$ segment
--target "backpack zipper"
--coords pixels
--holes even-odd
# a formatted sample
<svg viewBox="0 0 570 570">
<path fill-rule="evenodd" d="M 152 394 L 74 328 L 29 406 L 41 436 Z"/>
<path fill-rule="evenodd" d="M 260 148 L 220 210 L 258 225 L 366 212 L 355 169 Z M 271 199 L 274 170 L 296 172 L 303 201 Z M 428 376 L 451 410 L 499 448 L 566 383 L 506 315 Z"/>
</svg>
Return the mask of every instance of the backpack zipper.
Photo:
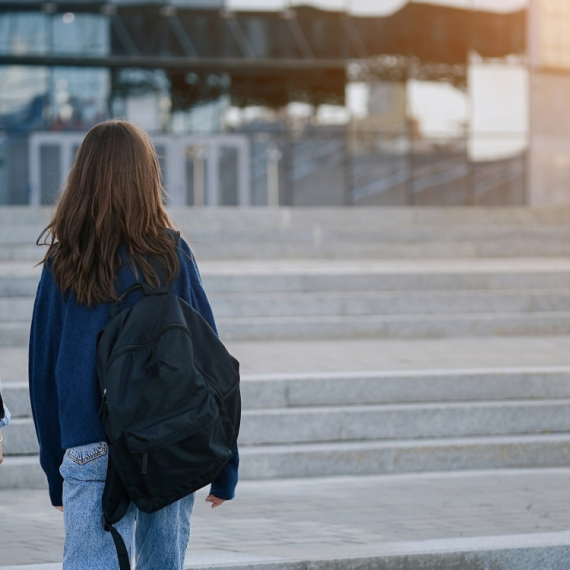
<svg viewBox="0 0 570 570">
<path fill-rule="evenodd" d="M 166 331 L 174 329 L 180 329 L 184 331 L 191 337 L 190 332 L 186 326 L 179 324 L 171 324 L 161 329 L 159 333 L 152 339 L 146 343 L 133 345 L 128 345 L 123 347 L 113 354 L 106 367 L 105 374 L 105 386 L 104 393 L 106 393 L 106 382 L 108 373 L 111 366 L 116 359 L 120 356 L 132 350 L 141 349 L 148 347 L 154 344 Z"/>
</svg>

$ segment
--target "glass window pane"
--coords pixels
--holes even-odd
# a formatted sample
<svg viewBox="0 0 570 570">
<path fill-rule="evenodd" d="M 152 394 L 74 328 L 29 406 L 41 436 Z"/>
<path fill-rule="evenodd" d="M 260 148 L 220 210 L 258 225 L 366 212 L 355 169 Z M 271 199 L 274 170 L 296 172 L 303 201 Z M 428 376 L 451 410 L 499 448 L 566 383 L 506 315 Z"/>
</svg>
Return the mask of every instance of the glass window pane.
<svg viewBox="0 0 570 570">
<path fill-rule="evenodd" d="M 52 70 L 50 96 L 51 120 L 52 128 L 88 128 L 97 123 L 108 118 L 108 99 L 110 91 L 110 73 L 109 69 L 91 68 L 55 67 Z"/>
<path fill-rule="evenodd" d="M 0 54 L 28 55 L 46 54 L 49 50 L 49 19 L 47 15 L 40 13 L 35 13 L 5 12 L 0 14 Z"/>
<path fill-rule="evenodd" d="M 49 86 L 49 68 L 45 67 L 23 66 L 10 65 L 12 66 L 0 66 L 0 129 L 10 130 L 15 129 L 23 131 L 33 128 L 44 126 Z"/>
<path fill-rule="evenodd" d="M 108 55 L 110 51 L 110 43 L 109 20 L 106 16 L 94 14 L 82 14 L 67 13 L 54 15 L 52 20 L 53 30 L 53 54 L 72 54 L 77 55 L 81 54 L 94 57 Z"/>
</svg>

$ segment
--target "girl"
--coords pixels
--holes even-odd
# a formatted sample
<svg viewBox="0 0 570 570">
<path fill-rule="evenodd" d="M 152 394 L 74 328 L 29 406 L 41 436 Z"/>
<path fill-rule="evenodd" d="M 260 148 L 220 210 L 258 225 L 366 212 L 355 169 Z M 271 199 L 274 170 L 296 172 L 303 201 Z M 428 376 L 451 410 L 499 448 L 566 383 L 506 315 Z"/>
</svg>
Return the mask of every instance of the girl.
<svg viewBox="0 0 570 570">
<path fill-rule="evenodd" d="M 107 446 L 98 412 L 100 402 L 96 374 L 96 341 L 98 333 L 108 321 L 110 303 L 134 282 L 143 280 L 154 287 L 159 285 L 158 277 L 147 258 L 155 255 L 174 282 L 174 292 L 193 306 L 216 331 L 213 315 L 204 290 L 192 251 L 182 237 L 177 251 L 165 228 L 175 227 L 163 207 L 165 192 L 162 186 L 158 158 L 149 137 L 132 123 L 110 119 L 89 130 L 81 145 L 52 219 L 36 241 L 48 245 L 34 306 L 29 349 L 29 375 L 32 410 L 40 447 L 40 462 L 47 476 L 52 505 L 64 513 L 65 535 L 64 570 L 110 570 L 119 566 L 111 535 L 103 531 L 101 501 L 107 466 Z M 194 493 L 153 514 L 140 513 L 132 504 L 128 513 L 116 526 L 123 537 L 137 570 L 182 570 L 189 536 Z M 236 445 L 231 459 L 213 482 L 207 500 L 213 508 L 233 498 L 237 482 L 239 457 Z M 133 305 L 143 294 L 138 290 L 129 293 L 120 309 Z"/>
</svg>

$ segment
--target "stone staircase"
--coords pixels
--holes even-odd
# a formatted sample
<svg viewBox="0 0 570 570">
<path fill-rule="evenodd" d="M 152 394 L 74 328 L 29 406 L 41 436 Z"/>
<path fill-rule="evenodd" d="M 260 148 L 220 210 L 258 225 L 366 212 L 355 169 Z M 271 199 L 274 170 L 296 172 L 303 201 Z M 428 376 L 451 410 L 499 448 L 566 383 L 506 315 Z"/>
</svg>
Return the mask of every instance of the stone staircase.
<svg viewBox="0 0 570 570">
<path fill-rule="evenodd" d="M 223 261 L 200 263 L 204 280 L 222 336 L 226 339 L 249 341 L 274 339 L 411 338 L 432 338 L 460 336 L 570 334 L 570 259 L 526 259 L 502 259 L 502 266 L 479 259 L 464 263 L 453 260 L 440 260 L 436 263 L 410 262 L 418 267 L 415 271 L 406 263 L 378 260 L 363 262 L 355 266 L 337 260 L 326 262 L 315 260 L 311 266 L 301 267 L 294 259 L 272 264 L 268 268 L 264 262 L 241 266 L 235 262 L 225 269 Z M 39 270 L 23 272 L 21 264 L 0 261 L 0 346 L 26 346 L 28 341 L 29 326 Z"/>
<path fill-rule="evenodd" d="M 369 209 L 333 210 L 176 210 L 172 213 L 194 248 L 222 337 L 233 342 L 341 339 L 422 339 L 479 336 L 568 334 L 570 330 L 570 257 L 570 211 L 507 209 Z M 240 438 L 242 463 L 240 475 L 243 479 L 510 467 L 563 466 L 570 461 L 570 356 L 567 368 L 517 368 L 434 371 L 350 373 L 243 376 L 244 413 Z M 50 212 L 42 209 L 0 208 L 0 346 L 25 348 L 39 269 L 32 267 L 42 256 L 34 242 Z M 45 481 L 37 463 L 37 446 L 24 377 L 5 380 L 3 393 L 13 412 L 13 423 L 3 432 L 6 460 L 0 472 L 0 488 L 43 486 Z"/>
<path fill-rule="evenodd" d="M 439 470 L 520 467 L 567 466 L 570 461 L 570 371 L 570 367 L 549 370 L 505 369 L 476 371 L 402 372 L 378 373 L 244 376 L 242 389 L 244 405 L 240 442 L 242 459 L 240 477 L 246 479 L 389 473 Z M 37 465 L 37 447 L 25 382 L 5 382 L 3 392 L 15 415 L 9 429 L 4 430 L 6 459 L 0 478 L 0 488 L 42 486 L 45 480 Z"/>
</svg>

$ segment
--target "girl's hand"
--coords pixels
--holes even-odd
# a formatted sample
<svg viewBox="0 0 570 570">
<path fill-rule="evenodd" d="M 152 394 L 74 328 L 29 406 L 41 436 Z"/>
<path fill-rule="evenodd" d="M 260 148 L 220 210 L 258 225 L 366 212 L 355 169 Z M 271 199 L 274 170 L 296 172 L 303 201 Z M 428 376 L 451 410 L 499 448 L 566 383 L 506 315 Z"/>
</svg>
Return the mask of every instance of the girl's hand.
<svg viewBox="0 0 570 570">
<path fill-rule="evenodd" d="M 54 509 L 55 507 L 58 511 L 63 512 L 63 507 L 61 506 L 55 506 Z"/>
<path fill-rule="evenodd" d="M 214 508 L 221 505 L 224 501 L 224 500 L 217 497 L 211 494 L 209 494 L 205 500 L 206 502 L 210 502 L 212 503 L 211 508 Z"/>
</svg>

